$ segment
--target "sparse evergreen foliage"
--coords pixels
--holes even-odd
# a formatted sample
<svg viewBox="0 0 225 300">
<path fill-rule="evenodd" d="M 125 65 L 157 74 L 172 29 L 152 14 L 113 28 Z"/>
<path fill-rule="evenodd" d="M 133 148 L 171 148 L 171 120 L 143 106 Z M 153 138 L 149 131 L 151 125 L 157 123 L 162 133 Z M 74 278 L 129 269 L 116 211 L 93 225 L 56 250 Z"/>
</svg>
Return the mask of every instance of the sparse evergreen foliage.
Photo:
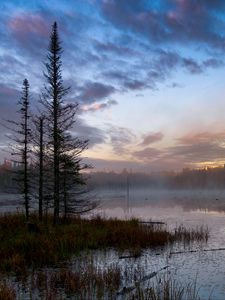
<svg viewBox="0 0 225 300">
<path fill-rule="evenodd" d="M 63 207 L 63 211 L 65 216 L 70 212 L 72 212 L 71 205 L 69 210 L 69 205 L 72 201 L 72 197 L 75 202 L 79 200 L 71 194 L 75 195 L 74 191 L 77 186 L 83 186 L 85 183 L 80 173 L 84 169 L 88 168 L 88 166 L 81 163 L 80 154 L 87 148 L 88 142 L 87 140 L 81 140 L 72 136 L 71 132 L 75 123 L 75 119 L 77 111 L 78 105 L 71 103 L 65 103 L 65 96 L 69 93 L 69 88 L 64 86 L 62 78 L 62 64 L 61 59 L 62 49 L 58 34 L 57 24 L 55 22 L 52 28 L 46 66 L 46 72 L 44 75 L 47 82 L 41 97 L 41 103 L 43 104 L 45 117 L 47 123 L 48 139 L 48 149 L 47 153 L 49 164 L 52 164 L 53 170 L 53 197 L 54 201 L 53 205 L 54 209 L 54 224 L 58 220 L 61 207 Z M 94 206 L 88 201 L 83 201 L 83 205 L 85 212 L 87 209 L 87 205 L 91 210 Z M 83 212 L 81 208 L 79 212 Z"/>
<path fill-rule="evenodd" d="M 49 209 L 53 210 L 54 219 L 54 224 L 58 222 L 61 212 L 66 219 L 69 214 L 74 213 L 79 214 L 93 209 L 96 205 L 87 196 L 86 181 L 82 171 L 91 167 L 82 163 L 81 155 L 88 145 L 88 140 L 82 140 L 73 135 L 73 127 L 75 124 L 78 104 L 65 102 L 65 98 L 69 91 L 69 88 L 64 86 L 62 76 L 62 65 L 61 58 L 62 50 L 60 41 L 58 35 L 57 22 L 52 25 L 52 29 L 47 57 L 47 61 L 45 64 L 46 70 L 44 74 L 46 81 L 40 100 L 42 110 L 40 115 L 33 118 L 33 131 L 31 136 L 29 105 L 29 84 L 26 78 L 23 83 L 22 96 L 19 102 L 20 107 L 19 112 L 20 117 L 19 121 L 8 121 L 14 133 L 12 147 L 12 155 L 16 155 L 16 161 L 20 166 L 17 173 L 21 174 L 18 180 L 22 188 L 21 192 L 24 196 L 24 201 L 27 221 L 29 218 L 29 210 L 30 206 L 31 192 L 34 199 L 38 199 L 38 205 L 39 219 L 42 220 L 44 211 L 47 219 Z M 31 164 L 32 157 L 32 176 L 30 172 Z"/>
<path fill-rule="evenodd" d="M 30 156 L 31 148 L 30 150 L 31 136 L 31 131 L 29 122 L 30 116 L 30 105 L 29 84 L 28 80 L 24 78 L 22 89 L 22 94 L 20 99 L 18 103 L 19 108 L 18 112 L 19 116 L 19 121 L 8 120 L 8 124 L 14 127 L 10 128 L 13 134 L 10 138 L 12 140 L 12 144 L 10 146 L 11 150 L 11 154 L 15 157 L 13 161 L 18 163 L 20 166 L 16 172 L 16 177 L 15 179 L 18 183 L 20 191 L 23 195 L 25 209 L 26 219 L 29 220 L 30 196 Z"/>
</svg>

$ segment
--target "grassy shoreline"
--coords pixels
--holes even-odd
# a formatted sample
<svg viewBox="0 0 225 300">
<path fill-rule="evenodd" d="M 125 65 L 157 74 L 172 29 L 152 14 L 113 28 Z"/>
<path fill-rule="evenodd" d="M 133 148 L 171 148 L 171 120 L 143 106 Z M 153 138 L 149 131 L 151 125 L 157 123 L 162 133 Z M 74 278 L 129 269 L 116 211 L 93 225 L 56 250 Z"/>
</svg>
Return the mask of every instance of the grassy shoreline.
<svg viewBox="0 0 225 300">
<path fill-rule="evenodd" d="M 5 214 L 0 216 L 0 238 L 1 242 L 0 249 L 0 272 L 5 273 L 9 273 L 13 272 L 17 275 L 25 274 L 28 268 L 35 269 L 39 267 L 55 265 L 61 260 L 68 259 L 84 250 L 88 250 L 114 248 L 116 250 L 122 250 L 129 249 L 137 252 L 142 249 L 161 246 L 162 247 L 175 242 L 207 241 L 208 237 L 208 229 L 201 227 L 193 229 L 187 229 L 183 226 L 180 226 L 173 231 L 168 231 L 165 226 L 151 224 L 149 225 L 143 225 L 136 219 L 127 220 L 111 219 L 103 219 L 97 216 L 90 219 L 74 218 L 68 219 L 65 223 L 62 218 L 61 223 L 53 227 L 51 217 L 45 222 L 39 222 L 36 215 L 32 215 L 31 220 L 38 228 L 38 232 L 30 232 L 22 214 Z"/>
<path fill-rule="evenodd" d="M 129 267 L 127 277 L 133 281 L 133 285 L 124 286 L 123 271 L 118 265 L 113 265 L 104 270 L 95 267 L 91 264 L 87 262 L 85 269 L 76 271 L 69 267 L 62 267 L 55 270 L 43 270 L 35 271 L 21 283 L 6 280 L 0 281 L 0 300 L 12 300 L 16 299 L 20 300 L 25 299 L 30 300 L 34 299 L 51 300 L 76 299 L 90 299 L 103 300 L 107 299 L 142 300 L 201 300 L 197 286 L 197 282 L 196 278 L 190 283 L 185 284 L 172 278 L 168 273 L 161 274 L 145 283 L 141 279 L 142 276 L 140 268 L 131 271 Z"/>
<path fill-rule="evenodd" d="M 86 250 L 106 250 L 110 248 L 120 251 L 128 250 L 134 256 L 140 254 L 142 250 L 148 248 L 165 247 L 176 242 L 187 243 L 196 241 L 207 242 L 209 234 L 208 229 L 204 227 L 197 227 L 193 229 L 188 229 L 181 225 L 170 232 L 164 225 L 156 224 L 144 224 L 136 219 L 127 220 L 111 219 L 104 219 L 98 216 L 88 219 L 76 217 L 65 220 L 60 219 L 60 224 L 53 226 L 53 220 L 50 215 L 47 220 L 40 222 L 35 214 L 31 216 L 30 224 L 35 226 L 33 231 L 26 222 L 25 216 L 18 213 L 0 215 L 0 273 L 1 277 L 0 284 L 0 300 L 23 299 L 24 290 L 29 299 L 33 299 L 33 295 L 39 299 L 53 300 L 74 297 L 78 299 L 116 299 L 119 291 L 124 291 L 124 280 L 128 281 L 132 278 L 134 286 L 124 299 L 163 300 L 184 300 L 188 299 L 189 288 L 185 289 L 181 286 L 174 286 L 171 280 L 165 281 L 162 287 L 163 295 L 158 292 L 157 286 L 138 286 L 137 276 L 142 283 L 144 277 L 142 268 L 132 270 L 129 263 L 124 275 L 124 271 L 115 263 L 104 270 L 94 265 L 88 257 L 82 262 L 80 254 Z M 79 267 L 74 270 L 71 266 L 71 260 L 74 256 L 78 258 Z M 197 295 L 192 299 L 200 299 Z M 22 298 L 17 297 L 21 292 Z"/>
</svg>

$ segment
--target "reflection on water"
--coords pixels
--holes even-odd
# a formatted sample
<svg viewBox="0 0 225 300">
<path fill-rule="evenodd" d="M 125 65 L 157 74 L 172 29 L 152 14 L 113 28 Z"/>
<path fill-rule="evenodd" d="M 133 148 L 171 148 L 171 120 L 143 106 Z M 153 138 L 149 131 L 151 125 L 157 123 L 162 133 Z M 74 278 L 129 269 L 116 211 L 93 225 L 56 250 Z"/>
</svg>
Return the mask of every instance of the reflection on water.
<svg viewBox="0 0 225 300">
<path fill-rule="evenodd" d="M 176 191 L 170 190 L 154 191 L 153 190 L 141 190 L 137 190 L 131 191 L 129 197 L 129 202 L 126 196 L 122 191 L 113 192 L 105 191 L 99 192 L 99 196 L 102 201 L 102 208 L 112 208 L 114 207 L 121 208 L 124 210 L 141 208 L 139 207 L 164 208 L 162 209 L 169 208 L 180 207 L 184 211 L 201 210 L 221 212 L 224 213 L 225 211 L 225 191 L 221 190 L 220 191 L 208 190 L 201 191 L 197 190 L 190 191 L 182 190 Z"/>
<path fill-rule="evenodd" d="M 130 190 L 128 200 L 126 191 L 114 191 L 99 191 L 98 197 L 101 201 L 101 205 L 94 213 L 109 217 L 127 218 L 136 217 L 145 220 L 163 221 L 167 223 L 168 228 L 172 228 L 182 223 L 185 227 L 194 227 L 197 225 L 207 225 L 210 230 L 210 238 L 207 245 L 202 245 L 196 244 L 192 245 L 192 249 L 199 249 L 199 252 L 170 255 L 171 248 L 166 251 L 161 251 L 161 255 L 154 255 L 157 253 L 152 250 L 145 250 L 140 258 L 136 259 L 118 260 L 118 254 L 113 251 L 109 251 L 105 253 L 96 252 L 94 255 L 96 264 L 106 266 L 114 263 L 118 263 L 125 267 L 142 265 L 145 273 L 148 274 L 161 268 L 167 265 L 170 267 L 163 273 L 171 276 L 175 279 L 179 280 L 183 283 L 193 282 L 197 276 L 197 286 L 200 287 L 200 296 L 207 300 L 211 293 L 211 299 L 225 299 L 225 251 L 202 252 L 201 248 L 207 249 L 225 247 L 225 191 L 195 191 L 174 191 Z M 6 211 L 12 211 L 19 207 L 18 196 L 1 195 L 0 200 L 0 206 L 1 212 Z M 184 247 L 176 245 L 174 251 Z"/>
<path fill-rule="evenodd" d="M 15 194 L 9 194 L 4 193 L 0 194 L 0 213 L 10 212 L 14 212 L 23 210 L 23 208 L 21 205 L 21 203 L 23 203 L 21 195 Z"/>
<path fill-rule="evenodd" d="M 210 238 L 207 245 L 192 245 L 192 249 L 199 249 L 199 252 L 170 255 L 171 248 L 156 257 L 152 251 L 145 250 L 141 257 L 129 263 L 142 263 L 146 268 L 146 273 L 158 270 L 162 267 L 169 265 L 168 271 L 163 272 L 168 273 L 175 279 L 187 284 L 197 280 L 197 287 L 200 288 L 200 296 L 207 300 L 211 294 L 211 299 L 225 299 L 225 251 L 202 252 L 201 247 L 205 249 L 213 249 L 225 247 L 225 191 L 159 191 L 138 190 L 130 192 L 129 203 L 124 192 L 115 194 L 105 191 L 98 194 L 102 200 L 102 205 L 96 212 L 106 217 L 112 217 L 127 218 L 136 217 L 144 220 L 165 221 L 168 227 L 172 228 L 181 223 L 188 227 L 194 227 L 198 225 L 207 225 L 210 230 Z"/>
</svg>

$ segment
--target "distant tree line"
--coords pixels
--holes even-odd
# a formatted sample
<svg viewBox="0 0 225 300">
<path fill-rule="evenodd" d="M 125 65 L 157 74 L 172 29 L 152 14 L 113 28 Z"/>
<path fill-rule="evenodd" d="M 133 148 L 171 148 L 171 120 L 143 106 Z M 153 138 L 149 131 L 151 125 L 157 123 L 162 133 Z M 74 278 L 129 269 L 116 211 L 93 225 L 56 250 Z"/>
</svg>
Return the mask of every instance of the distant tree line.
<svg viewBox="0 0 225 300">
<path fill-rule="evenodd" d="M 131 172 L 124 171 L 120 173 L 112 172 L 94 172 L 90 173 L 90 179 L 86 184 L 87 190 L 98 190 L 105 189 L 110 190 L 121 189 L 126 190 L 128 181 L 131 189 L 134 188 L 145 188 L 160 189 L 164 188 L 173 189 L 224 189 L 225 175 L 225 167 L 218 167 L 216 168 L 194 169 L 184 169 L 179 172 L 155 172 L 151 173 Z M 12 191 L 14 183 L 13 178 L 13 173 L 0 167 L 0 191 Z"/>
<path fill-rule="evenodd" d="M 224 189 L 225 175 L 225 167 L 217 167 L 218 168 L 190 169 L 184 169 L 179 172 L 170 171 L 172 172 L 153 172 L 149 174 L 147 173 L 140 173 L 129 172 L 125 170 L 121 173 L 109 172 L 93 172 L 90 177 L 90 183 L 89 181 L 90 188 L 103 189 L 126 189 L 127 183 L 127 178 L 129 178 L 129 183 L 130 189 L 135 188 L 170 189 Z"/>
<path fill-rule="evenodd" d="M 78 104 L 70 103 L 65 100 L 70 88 L 64 86 L 62 75 L 62 63 L 61 59 L 62 49 L 58 34 L 57 22 L 55 22 L 52 27 L 44 74 L 45 82 L 38 104 L 38 114 L 31 113 L 30 100 L 31 98 L 29 80 L 24 78 L 23 82 L 20 100 L 18 102 L 18 120 L 7 120 L 6 127 L 12 131 L 10 147 L 13 162 L 17 164 L 17 168 L 14 168 L 13 174 L 3 169 L 0 173 L 0 182 L 1 188 L 7 188 L 6 180 L 12 186 L 12 177 L 16 181 L 20 192 L 23 196 L 26 219 L 29 219 L 31 206 L 36 204 L 38 211 L 40 220 L 50 212 L 54 215 L 54 223 L 57 223 L 62 214 L 66 219 L 69 214 L 75 213 L 78 214 L 89 211 L 95 207 L 95 203 L 87 196 L 86 180 L 82 171 L 90 167 L 82 162 L 81 153 L 88 147 L 88 141 L 77 138 L 71 133 L 76 120 Z"/>
</svg>

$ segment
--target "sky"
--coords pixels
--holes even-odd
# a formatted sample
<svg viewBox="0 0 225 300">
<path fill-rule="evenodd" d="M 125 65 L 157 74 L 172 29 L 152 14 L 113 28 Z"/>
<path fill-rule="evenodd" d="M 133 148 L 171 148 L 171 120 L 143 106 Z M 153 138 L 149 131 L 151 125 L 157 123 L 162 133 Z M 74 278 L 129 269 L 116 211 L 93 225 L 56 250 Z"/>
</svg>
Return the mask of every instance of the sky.
<svg viewBox="0 0 225 300">
<path fill-rule="evenodd" d="M 89 148 L 83 155 L 85 160 L 93 164 L 95 170 L 120 171 L 124 168 L 147 172 L 169 170 L 180 170 L 184 168 L 200 168 L 225 164 L 225 0 L 220 0 L 46 0 L 1 0 L 0 35 L 0 120 L 16 118 L 17 105 L 23 80 L 27 78 L 30 84 L 32 110 L 37 108 L 39 98 L 45 82 L 43 75 L 52 23 L 57 21 L 60 39 L 63 47 L 62 64 L 64 84 L 71 87 L 70 93 L 64 101 L 79 103 L 77 121 L 73 129 L 73 135 L 89 140 Z M 2 127 L 0 131 L 0 161 L 6 157 L 7 137 L 10 133 Z"/>
</svg>

